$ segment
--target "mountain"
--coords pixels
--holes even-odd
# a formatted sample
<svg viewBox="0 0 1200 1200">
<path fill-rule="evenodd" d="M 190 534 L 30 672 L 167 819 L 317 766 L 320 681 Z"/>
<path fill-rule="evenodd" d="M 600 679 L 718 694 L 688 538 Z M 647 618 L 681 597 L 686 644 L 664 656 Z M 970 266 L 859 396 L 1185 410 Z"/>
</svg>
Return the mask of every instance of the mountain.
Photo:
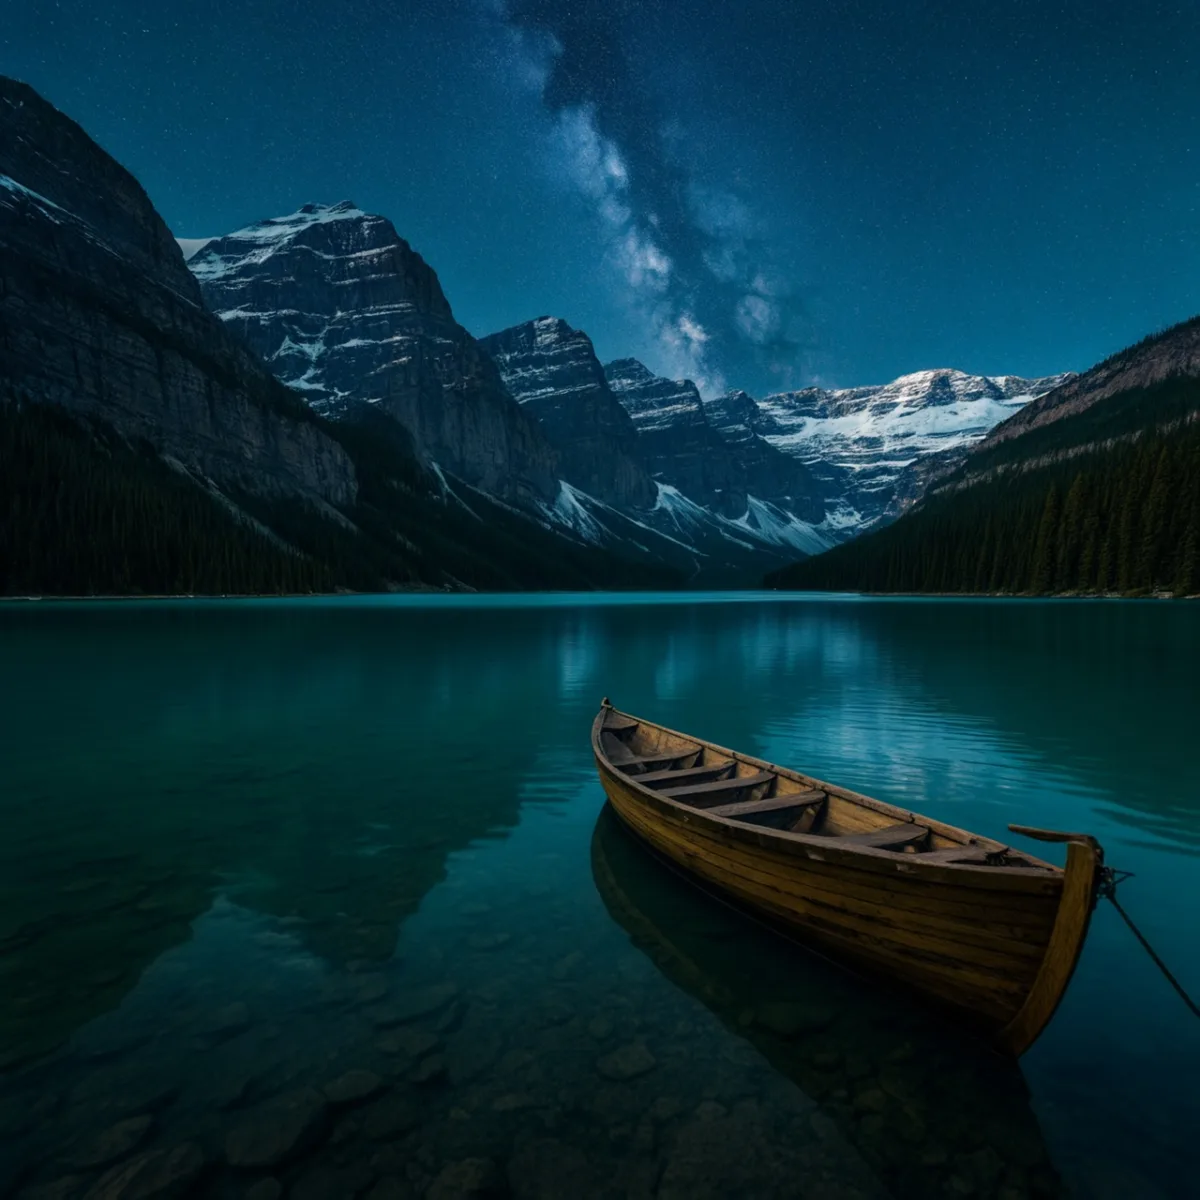
<svg viewBox="0 0 1200 1200">
<path fill-rule="evenodd" d="M 196 475 L 253 492 L 342 504 L 354 501 L 358 484 L 351 457 L 210 313 L 171 235 L 139 184 L 76 124 L 24 84 L 0 76 L 0 379 L 9 399 L 53 403 L 78 416 L 103 421 L 127 439 L 142 440 Z"/>
<path fill-rule="evenodd" d="M 816 387 L 771 395 L 756 402 L 757 413 L 749 413 L 748 424 L 772 446 L 806 464 L 828 497 L 830 527 L 849 537 L 897 515 L 920 494 L 930 456 L 936 456 L 940 471 L 959 461 L 968 448 L 1016 411 L 1070 378 L 1070 374 L 1033 379 L 1010 376 L 975 376 L 950 368 L 911 373 L 884 385 L 831 390 Z"/>
<path fill-rule="evenodd" d="M 563 477 L 590 496 L 619 508 L 650 508 L 658 493 L 645 463 L 632 419 L 612 394 L 589 337 L 557 317 L 541 317 L 480 339 L 479 346 L 495 361 L 510 393 L 536 420 L 559 453 Z"/>
<path fill-rule="evenodd" d="M 556 452 L 537 424 L 508 394 L 491 359 L 456 321 L 435 273 L 385 219 L 344 202 L 328 206 L 309 204 L 286 216 L 268 219 L 209 241 L 187 261 L 207 303 L 224 324 L 262 357 L 279 379 L 304 397 L 316 412 L 337 418 L 363 406 L 375 406 L 406 428 L 420 458 L 503 500 L 518 503 L 555 502 L 559 492 L 560 466 Z"/>
<path fill-rule="evenodd" d="M 1110 357 L 1078 377 L 1065 377 L 1060 383 L 992 430 L 984 445 L 991 446 L 1082 412 L 1116 395 L 1150 387 L 1169 379 L 1200 377 L 1200 320 L 1199 316 L 1150 336 Z"/>
<path fill-rule="evenodd" d="M 952 456 L 1050 382 L 969 376 L 953 371 L 923 372 L 882 387 L 780 394 L 757 402 L 743 392 L 704 402 L 693 382 L 659 377 L 633 358 L 601 366 L 587 335 L 548 315 L 475 340 L 456 321 L 435 273 L 385 218 L 344 203 L 311 205 L 220 237 L 188 243 L 190 268 L 211 308 L 316 412 L 340 422 L 370 410 L 387 415 L 407 432 L 420 461 L 571 535 L 618 554 L 672 565 L 698 580 L 733 580 L 799 552 L 814 553 L 897 513 L 917 496 L 932 473 L 958 461 Z"/>
<path fill-rule="evenodd" d="M 953 468 L 933 478 L 923 500 L 889 527 L 767 577 L 769 586 L 819 589 L 935 592 L 1194 594 L 1200 591 L 1200 337 L 1198 318 L 1135 345 L 1044 395 L 979 441 Z"/>
<path fill-rule="evenodd" d="M 312 205 L 208 241 L 187 261 L 207 301 L 225 324 L 256 350 L 279 379 L 337 426 L 381 417 L 406 436 L 419 459 L 456 495 L 465 487 L 477 494 L 467 503 L 500 502 L 542 527 L 594 548 L 602 558 L 627 561 L 659 578 L 686 577 L 724 583 L 752 580 L 781 555 L 777 537 L 762 543 L 742 532 L 705 548 L 668 519 L 662 533 L 648 517 L 657 505 L 659 489 L 644 467 L 632 421 L 611 393 L 588 339 L 562 323 L 530 323 L 478 343 L 455 321 L 433 269 L 398 236 L 390 222 L 345 202 L 330 206 Z M 523 404 L 510 395 L 508 378 Z M 497 351 L 499 366 L 484 347 Z"/>
<path fill-rule="evenodd" d="M 613 394 L 631 417 L 643 455 L 655 480 L 678 490 L 702 506 L 728 518 L 739 518 L 747 509 L 746 480 L 729 453 L 726 442 L 709 423 L 696 385 L 688 379 L 672 380 L 657 376 L 636 359 L 624 358 L 606 364 L 603 372 Z"/>
<path fill-rule="evenodd" d="M 632 358 L 602 368 L 589 338 L 560 318 L 542 317 L 480 339 L 480 345 L 495 358 L 504 382 L 526 410 L 534 413 L 561 454 L 566 480 L 553 516 L 571 523 L 581 533 L 617 546 L 623 538 L 642 543 L 658 534 L 654 551 L 686 571 L 694 583 L 734 583 L 756 578 L 765 563 L 824 549 L 830 542 L 813 529 L 824 513 L 806 468 L 774 450 L 748 428 L 721 433 L 712 424 L 692 382 L 660 379 Z"/>
<path fill-rule="evenodd" d="M 565 588 L 674 586 L 680 578 L 651 551 L 631 544 L 620 557 L 540 515 L 529 516 L 451 473 L 421 463 L 403 426 L 366 403 L 334 425 L 312 410 L 224 323 L 209 311 L 175 241 L 137 181 L 71 121 L 26 85 L 0 77 L 0 593 L 65 594 L 322 591 L 409 588 Z M 413 362 L 446 371 L 459 446 L 474 437 L 493 452 L 509 451 L 496 487 L 511 494 L 560 495 L 553 450 L 503 389 L 493 365 L 468 339 L 438 354 L 419 347 Z M 412 263 L 414 301 L 437 307 L 434 287 Z M 394 287 L 389 279 L 375 286 L 349 270 L 348 297 Z"/>
<path fill-rule="evenodd" d="M 715 399 L 703 401 L 706 418 L 735 458 L 746 485 L 760 499 L 775 504 L 814 526 L 823 526 L 826 516 L 824 491 L 812 472 L 794 456 L 782 452 L 757 431 L 768 419 L 745 391 L 733 391 Z"/>
</svg>

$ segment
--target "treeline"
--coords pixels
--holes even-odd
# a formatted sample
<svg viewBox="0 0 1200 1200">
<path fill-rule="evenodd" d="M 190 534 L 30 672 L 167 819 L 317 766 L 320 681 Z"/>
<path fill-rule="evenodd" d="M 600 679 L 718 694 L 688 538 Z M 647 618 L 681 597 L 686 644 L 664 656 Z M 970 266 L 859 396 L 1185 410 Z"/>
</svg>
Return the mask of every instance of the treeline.
<svg viewBox="0 0 1200 1200">
<path fill-rule="evenodd" d="M 1045 594 L 1072 592 L 1135 595 L 1162 592 L 1184 595 L 1200 594 L 1200 424 L 1191 419 L 1167 431 L 1152 432 L 1030 470 L 1010 469 L 957 491 L 943 490 L 891 526 L 766 577 L 766 586 L 798 589 L 894 592 Z"/>
<path fill-rule="evenodd" d="M 169 467 L 151 451 L 135 449 L 102 425 L 83 424 L 54 406 L 0 402 L 0 594 L 165 594 L 284 593 L 330 590 L 334 576 L 324 564 L 281 547 L 232 514 L 192 482 Z"/>
<path fill-rule="evenodd" d="M 279 594 L 428 587 L 488 590 L 678 587 L 680 574 L 654 564 L 631 562 L 598 548 L 574 543 L 475 493 L 466 494 L 471 510 L 442 494 L 441 487 L 415 459 L 402 428 L 386 417 L 373 424 L 327 426 L 354 458 L 359 481 L 358 502 L 343 514 L 320 512 L 299 500 L 271 500 L 244 493 L 229 494 L 243 518 L 190 479 L 166 465 L 150 446 L 132 446 L 101 421 L 84 421 L 54 406 L 0 399 L 0 595 Z"/>
</svg>

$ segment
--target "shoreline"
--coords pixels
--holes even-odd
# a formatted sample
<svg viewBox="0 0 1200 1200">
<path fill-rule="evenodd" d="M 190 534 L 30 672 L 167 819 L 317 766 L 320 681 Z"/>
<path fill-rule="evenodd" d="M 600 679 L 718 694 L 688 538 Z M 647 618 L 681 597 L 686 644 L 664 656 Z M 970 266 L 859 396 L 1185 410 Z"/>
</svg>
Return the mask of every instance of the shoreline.
<svg viewBox="0 0 1200 1200">
<path fill-rule="evenodd" d="M 151 593 L 143 594 L 26 594 L 0 595 L 0 603 L 126 602 L 176 600 L 214 600 L 317 599 L 401 595 L 550 595 L 575 594 L 572 589 L 533 589 L 525 591 L 492 591 L 467 588 L 458 589 L 431 586 L 398 587 L 384 591 L 359 591 L 348 589 L 320 592 Z M 942 599 L 1040 601 L 1052 600 L 1200 601 L 1200 593 L 1180 596 L 1164 591 L 1131 595 L 1117 592 L 1070 592 L 1041 594 L 1001 592 L 897 592 L 779 588 L 729 587 L 710 589 L 695 589 L 696 594 L 713 591 L 732 592 L 760 592 L 771 595 L 856 596 L 874 599 Z M 593 589 L 585 594 L 660 595 L 664 589 L 611 589 Z M 683 597 L 693 594 L 693 589 L 665 589 Z"/>
</svg>

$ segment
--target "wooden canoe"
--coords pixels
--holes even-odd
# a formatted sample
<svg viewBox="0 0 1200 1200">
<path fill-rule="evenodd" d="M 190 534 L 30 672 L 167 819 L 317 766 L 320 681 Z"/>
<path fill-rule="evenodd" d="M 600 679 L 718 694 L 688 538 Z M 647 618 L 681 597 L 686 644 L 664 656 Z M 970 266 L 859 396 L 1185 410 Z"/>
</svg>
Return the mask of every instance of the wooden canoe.
<svg viewBox="0 0 1200 1200">
<path fill-rule="evenodd" d="M 598 816 L 591 842 L 592 877 L 603 904 L 631 942 L 670 982 L 709 1010 L 732 1037 L 748 1042 L 778 1072 L 808 1096 L 877 1174 L 890 1196 L 940 1196 L 949 1177 L 976 1178 L 979 1130 L 987 1130 L 990 1149 L 1005 1161 L 994 1181 L 1004 1180 L 1014 1195 L 1036 1195 L 1048 1200 L 1065 1194 L 1030 1102 L 1030 1094 L 1018 1062 L 946 1022 L 940 1009 L 892 989 L 870 986 L 816 957 L 794 953 L 791 944 L 745 924 L 729 906 L 714 902 L 684 881 L 682 872 L 655 869 L 661 858 L 626 828 L 609 804 Z M 868 1087 L 864 1080 L 886 1080 L 875 1121 L 865 1121 L 854 1099 Z"/>
<path fill-rule="evenodd" d="M 1013 849 L 1004 844 L 616 710 L 605 700 L 593 724 L 592 743 L 601 783 L 617 815 L 654 849 L 691 875 L 820 950 L 872 973 L 885 975 L 955 1008 L 1002 1047 L 1017 1056 L 1029 1048 L 1052 1017 L 1070 981 L 1087 932 L 1102 875 L 1103 851 L 1092 836 L 1009 826 L 1015 833 L 1068 844 L 1065 870 Z"/>
</svg>

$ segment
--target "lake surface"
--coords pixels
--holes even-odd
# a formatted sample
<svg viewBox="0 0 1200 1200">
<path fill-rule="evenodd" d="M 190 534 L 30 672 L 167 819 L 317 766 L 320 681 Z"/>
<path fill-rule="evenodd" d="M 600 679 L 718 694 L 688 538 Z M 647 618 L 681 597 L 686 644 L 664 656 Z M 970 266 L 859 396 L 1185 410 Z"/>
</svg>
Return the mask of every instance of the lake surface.
<svg viewBox="0 0 1200 1200">
<path fill-rule="evenodd" d="M 676 597 L 477 597 L 0 605 L 0 1196 L 268 1196 L 331 1197 L 583 1197 L 1193 1196 L 1200 1109 L 1200 1028 L 1107 904 L 1100 905 L 1072 988 L 1052 1025 L 1019 1066 L 993 1056 L 921 1004 L 845 974 L 700 894 L 648 856 L 605 811 L 587 739 L 602 694 L 629 710 L 1004 840 L 1008 821 L 1095 832 L 1113 865 L 1135 872 L 1120 897 L 1192 995 L 1200 994 L 1200 606 L 1164 603 L 927 601 L 716 595 Z"/>
</svg>

